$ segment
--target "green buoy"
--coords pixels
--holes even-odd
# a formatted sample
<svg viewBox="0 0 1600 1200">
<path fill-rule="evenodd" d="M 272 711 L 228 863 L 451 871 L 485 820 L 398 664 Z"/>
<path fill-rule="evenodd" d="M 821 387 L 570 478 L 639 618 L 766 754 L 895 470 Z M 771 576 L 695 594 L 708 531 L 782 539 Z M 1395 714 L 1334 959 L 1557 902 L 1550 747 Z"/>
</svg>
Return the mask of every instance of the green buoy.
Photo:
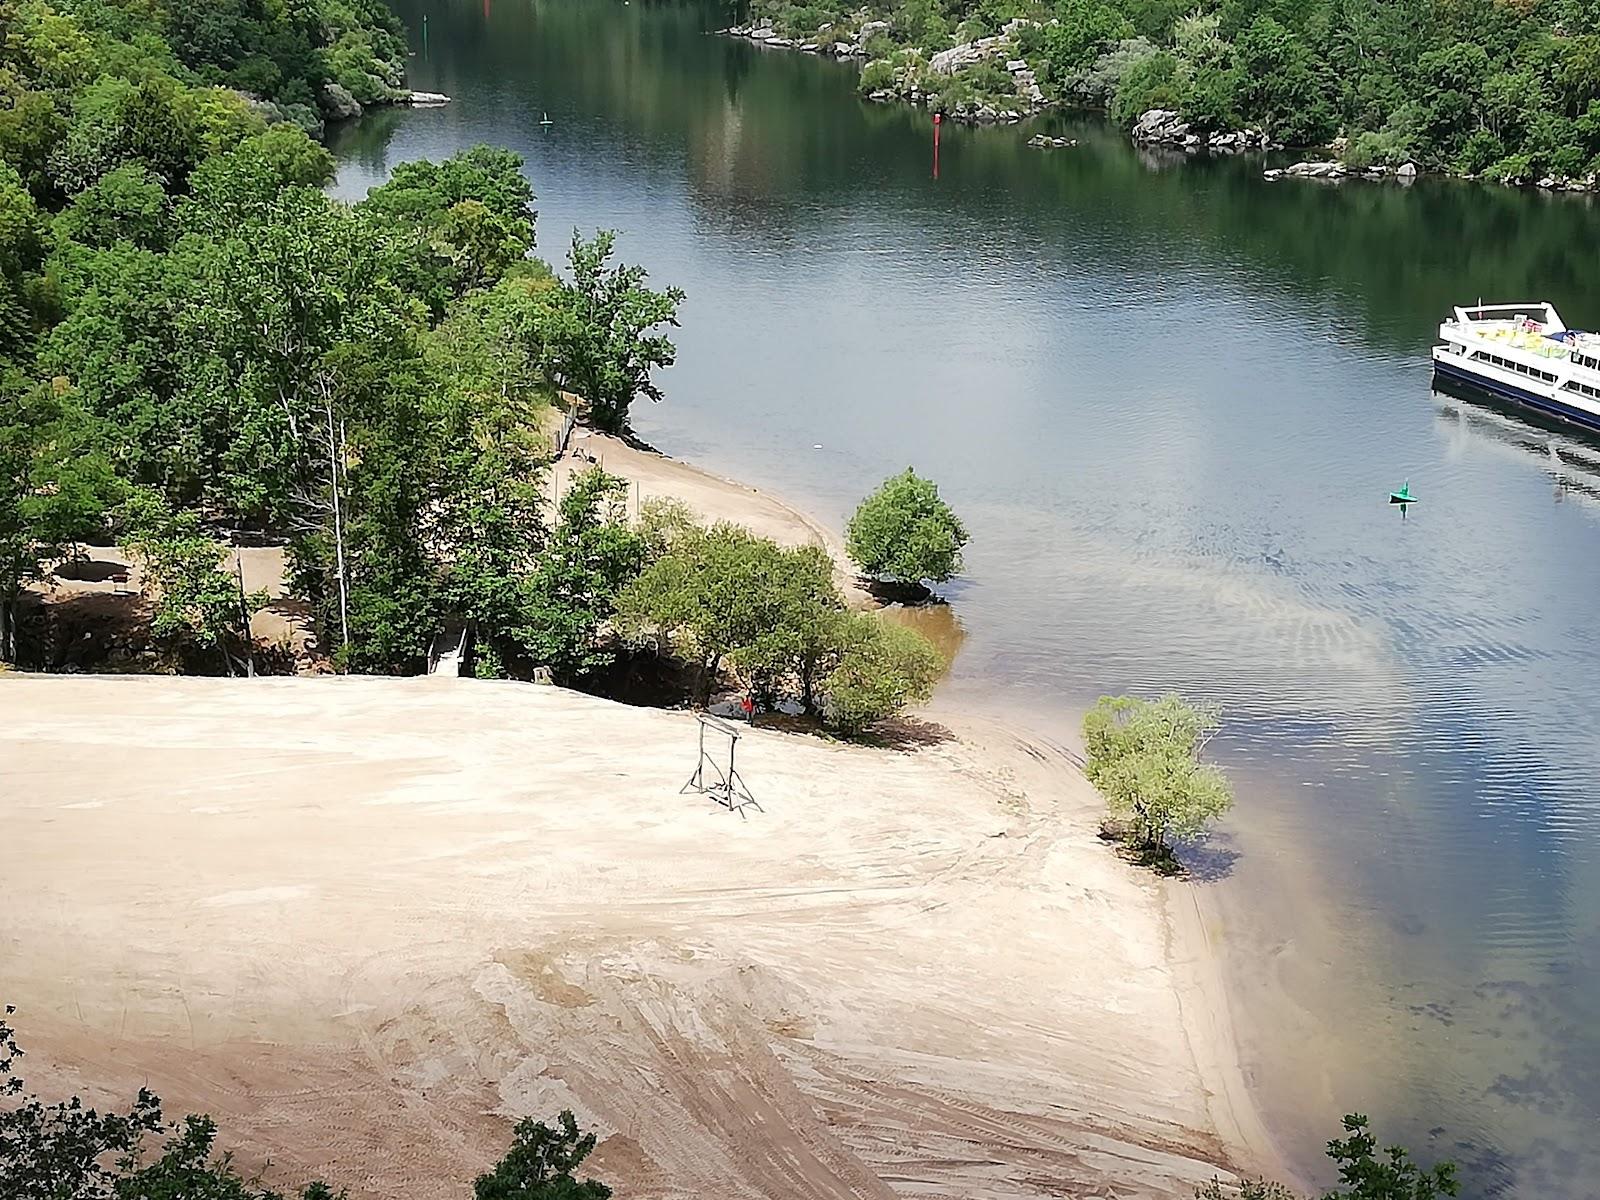
<svg viewBox="0 0 1600 1200">
<path fill-rule="evenodd" d="M 1418 502 L 1418 498 L 1412 495 L 1409 490 L 1409 481 L 1407 480 L 1398 491 L 1390 492 L 1389 503 L 1403 505 Z"/>
</svg>

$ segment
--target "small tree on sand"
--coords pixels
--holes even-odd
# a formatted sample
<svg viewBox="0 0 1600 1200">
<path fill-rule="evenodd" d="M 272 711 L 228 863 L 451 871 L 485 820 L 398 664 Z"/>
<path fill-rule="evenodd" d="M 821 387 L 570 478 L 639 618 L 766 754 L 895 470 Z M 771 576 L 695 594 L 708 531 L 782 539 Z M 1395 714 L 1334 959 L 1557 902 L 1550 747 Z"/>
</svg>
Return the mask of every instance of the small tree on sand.
<svg viewBox="0 0 1600 1200">
<path fill-rule="evenodd" d="M 1087 757 L 1086 775 L 1105 796 L 1112 814 L 1127 822 L 1135 845 L 1153 859 L 1169 858 L 1171 842 L 1195 837 L 1232 805 L 1231 791 L 1219 767 L 1200 761 L 1201 750 L 1220 727 L 1220 710 L 1211 705 L 1188 703 L 1173 693 L 1151 702 L 1126 696 L 1102 697 L 1085 718 L 1083 728 Z"/>
<path fill-rule="evenodd" d="M 852 736 L 910 704 L 926 702 L 946 665 L 934 646 L 918 632 L 876 615 L 842 614 L 838 627 L 838 663 L 824 681 L 824 720 L 832 727 Z"/>
<path fill-rule="evenodd" d="M 961 551 L 969 536 L 962 522 L 940 497 L 936 485 L 910 469 L 889 479 L 861 503 L 847 526 L 847 553 L 865 575 L 898 587 L 925 593 L 924 581 L 943 582 L 962 569 Z"/>
</svg>

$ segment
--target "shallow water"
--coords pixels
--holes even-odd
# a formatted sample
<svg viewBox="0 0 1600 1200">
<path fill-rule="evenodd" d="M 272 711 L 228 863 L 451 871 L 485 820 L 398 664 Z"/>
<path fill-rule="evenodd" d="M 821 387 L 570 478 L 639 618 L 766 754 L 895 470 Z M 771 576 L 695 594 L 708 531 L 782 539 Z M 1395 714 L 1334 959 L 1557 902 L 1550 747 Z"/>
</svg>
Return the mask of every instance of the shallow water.
<svg viewBox="0 0 1600 1200">
<path fill-rule="evenodd" d="M 1412 187 L 1261 181 L 1258 161 L 1186 162 L 1138 153 L 1097 120 L 1052 118 L 1045 128 L 1081 139 L 1075 150 L 1028 150 L 1029 130 L 944 129 L 936 179 L 926 114 L 858 103 L 850 67 L 702 35 L 716 16 L 685 7 L 547 2 L 424 6 L 400 0 L 414 44 L 413 84 L 455 96 L 445 109 L 379 113 L 337 134 L 341 193 L 359 196 L 396 162 L 492 141 L 525 153 L 539 198 L 541 250 L 557 258 L 574 226 L 621 228 L 621 253 L 690 293 L 665 404 L 635 414 L 642 434 L 673 453 L 778 490 L 838 524 L 877 480 L 909 463 L 936 478 L 973 530 L 966 575 L 949 590 L 959 653 L 944 699 L 1008 709 L 1064 736 L 1097 693 L 1177 689 L 1221 701 L 1229 724 L 1217 747 L 1241 793 L 1227 831 L 1199 857 L 1222 918 L 1248 1070 L 1273 1128 L 1308 1171 L 1346 1109 L 1370 1111 L 1383 1133 L 1468 1165 L 1470 1195 L 1590 1196 L 1600 1172 L 1600 739 L 1591 716 L 1600 701 L 1600 445 L 1430 391 L 1427 351 L 1438 318 L 1465 299 L 1551 299 L 1573 324 L 1600 324 L 1600 207 L 1586 200 L 1427 180 Z M 1404 518 L 1384 500 L 1406 478 L 1422 499 Z"/>
</svg>

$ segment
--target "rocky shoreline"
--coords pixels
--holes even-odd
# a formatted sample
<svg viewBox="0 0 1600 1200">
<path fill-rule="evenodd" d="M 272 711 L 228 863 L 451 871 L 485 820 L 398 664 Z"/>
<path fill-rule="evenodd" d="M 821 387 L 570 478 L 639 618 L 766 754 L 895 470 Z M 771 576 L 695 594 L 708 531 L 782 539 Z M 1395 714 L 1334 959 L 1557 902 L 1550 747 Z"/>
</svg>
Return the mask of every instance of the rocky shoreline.
<svg viewBox="0 0 1600 1200">
<path fill-rule="evenodd" d="M 855 29 L 823 25 L 809 39 L 780 35 L 768 18 L 725 28 L 715 32 L 765 46 L 849 60 L 886 71 L 888 77 L 864 92 L 864 98 L 877 103 L 904 102 L 931 108 L 956 121 L 974 125 L 1019 123 L 1059 105 L 1043 94 L 1035 72 L 1018 48 L 1017 33 L 1040 23 L 1019 17 L 1007 23 L 999 34 L 963 43 L 927 56 L 917 48 L 900 48 L 889 57 L 873 59 L 866 46 L 891 28 L 886 21 L 868 20 Z M 1262 129 L 1197 130 L 1175 110 L 1155 108 L 1143 112 L 1127 136 L 1138 146 L 1167 148 L 1187 154 L 1239 154 L 1285 150 Z M 1302 179 L 1332 182 L 1354 179 L 1408 184 L 1424 173 L 1417 163 L 1353 165 L 1337 158 L 1310 159 L 1262 171 L 1265 180 Z M 946 100 L 946 81 L 955 82 L 963 70 L 992 62 L 1001 65 L 1015 92 L 1004 98 Z M 1600 173 L 1578 178 L 1556 176 L 1492 179 L 1488 182 L 1574 193 L 1600 193 Z M 1040 149 L 1076 146 L 1077 140 L 1038 134 L 1026 144 Z M 1326 149 L 1337 156 L 1345 147 L 1341 138 Z M 1449 178 L 1483 178 L 1445 173 Z"/>
<path fill-rule="evenodd" d="M 1393 167 L 1379 164 L 1357 167 L 1335 158 L 1322 160 L 1304 160 L 1283 168 L 1274 168 L 1263 171 L 1263 178 L 1268 181 L 1288 179 L 1307 179 L 1335 183 L 1348 179 L 1359 179 L 1367 181 L 1389 181 L 1408 186 L 1424 173 L 1416 163 L 1409 161 Z M 1600 175 L 1591 175 L 1581 178 L 1548 176 L 1538 179 L 1488 180 L 1512 186 L 1534 187 L 1547 191 L 1590 193 L 1600 191 Z M 1480 177 L 1448 175 L 1452 178 L 1476 179 Z"/>
<path fill-rule="evenodd" d="M 1251 128 L 1235 131 L 1196 131 L 1174 110 L 1152 109 L 1143 113 L 1129 134 L 1136 144 L 1174 147 L 1191 153 L 1202 152 L 1230 154 L 1283 149 L 1281 145 L 1270 140 L 1265 132 Z"/>
<path fill-rule="evenodd" d="M 1018 54 L 1015 35 L 1021 27 L 1037 24 L 1018 17 L 1007 23 L 999 34 L 954 46 L 925 58 L 920 51 L 907 50 L 895 55 L 899 62 L 889 62 L 892 78 L 883 86 L 866 91 L 865 99 L 881 103 L 900 101 L 931 107 L 940 102 L 942 80 L 954 80 L 962 69 L 993 61 L 1001 63 L 1014 88 L 1014 95 L 998 101 L 961 99 L 940 110 L 949 118 L 971 124 L 1015 124 L 1051 106 L 1027 61 Z M 829 40 L 833 27 L 824 25 L 810 41 L 782 36 L 767 22 L 724 28 L 718 33 L 766 46 L 865 62 L 869 57 L 866 44 L 889 30 L 888 22 L 866 21 L 857 31 L 839 30 L 839 37 Z"/>
</svg>

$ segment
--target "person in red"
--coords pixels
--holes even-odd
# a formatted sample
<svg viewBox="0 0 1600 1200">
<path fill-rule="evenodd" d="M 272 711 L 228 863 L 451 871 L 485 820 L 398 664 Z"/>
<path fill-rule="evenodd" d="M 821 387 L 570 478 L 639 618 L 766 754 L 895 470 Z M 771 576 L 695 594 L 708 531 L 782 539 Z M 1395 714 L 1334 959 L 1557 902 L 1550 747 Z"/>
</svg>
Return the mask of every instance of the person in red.
<svg viewBox="0 0 1600 1200">
<path fill-rule="evenodd" d="M 753 723 L 754 702 L 752 697 L 748 693 L 740 699 L 740 706 L 747 723 Z"/>
</svg>

